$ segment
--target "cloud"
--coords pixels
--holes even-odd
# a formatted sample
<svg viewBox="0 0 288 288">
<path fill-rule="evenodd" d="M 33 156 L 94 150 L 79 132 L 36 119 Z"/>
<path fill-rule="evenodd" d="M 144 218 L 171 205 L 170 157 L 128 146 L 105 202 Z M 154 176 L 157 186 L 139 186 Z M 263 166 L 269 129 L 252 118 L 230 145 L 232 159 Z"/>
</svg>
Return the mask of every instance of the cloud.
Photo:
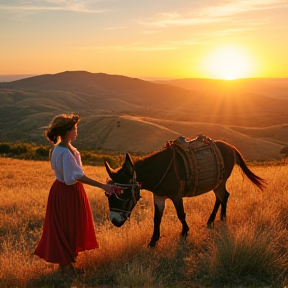
<svg viewBox="0 0 288 288">
<path fill-rule="evenodd" d="M 156 43 L 139 41 L 137 42 L 130 42 L 126 44 L 120 45 L 112 45 L 106 46 L 102 45 L 92 46 L 84 46 L 74 47 L 74 49 L 87 50 L 101 50 L 128 51 L 138 51 L 142 52 L 163 51 L 168 51 L 177 50 L 182 48 L 186 46 L 197 45 L 205 43 L 207 41 L 202 39 L 202 35 L 200 34 L 199 33 L 198 37 L 193 37 L 193 39 L 178 40 L 172 41 L 160 41 Z"/>
<path fill-rule="evenodd" d="M 11 1 L 5 0 L 0 2 L 0 12 L 5 12 L 11 14 L 34 14 L 45 11 L 64 11 L 82 13 L 102 13 L 108 11 L 104 9 L 95 9 L 95 5 L 92 5 L 98 2 L 98 1 L 73 0 L 44 0 L 36 1 L 30 0 L 23 1 L 19 0 Z"/>
<path fill-rule="evenodd" d="M 129 26 L 116 26 L 114 27 L 107 27 L 103 29 L 105 30 L 116 30 L 125 29 Z"/>
<path fill-rule="evenodd" d="M 241 14 L 245 14 L 262 10 L 283 9 L 288 7 L 287 1 L 281 0 L 242 0 L 240 1 L 235 1 L 227 2 L 223 3 L 223 1 L 213 4 L 207 5 L 207 3 L 201 7 L 199 4 L 193 8 L 189 8 L 183 9 L 173 12 L 159 13 L 150 18 L 147 18 L 143 20 L 139 20 L 138 23 L 146 27 L 155 27 L 162 28 L 174 26 L 186 26 L 206 24 L 225 22 L 231 21 L 231 18 L 235 19 L 236 16 L 240 17 Z"/>
<path fill-rule="evenodd" d="M 75 49 L 92 50 L 104 50 L 125 51 L 147 51 L 145 52 L 154 51 L 167 51 L 180 49 L 177 43 L 169 42 L 155 45 L 151 45 L 140 42 L 135 42 L 130 44 L 122 45 L 101 46 L 89 46 L 75 47 Z"/>
</svg>

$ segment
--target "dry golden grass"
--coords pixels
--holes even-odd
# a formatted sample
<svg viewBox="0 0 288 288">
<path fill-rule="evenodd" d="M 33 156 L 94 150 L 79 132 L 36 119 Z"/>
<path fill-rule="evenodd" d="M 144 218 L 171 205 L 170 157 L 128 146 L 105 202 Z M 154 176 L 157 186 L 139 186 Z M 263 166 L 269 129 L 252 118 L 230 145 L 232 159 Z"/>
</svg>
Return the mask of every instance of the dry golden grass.
<svg viewBox="0 0 288 288">
<path fill-rule="evenodd" d="M 221 223 L 217 215 L 214 230 L 206 230 L 206 223 L 214 205 L 214 196 L 212 192 L 194 198 L 184 199 L 187 220 L 190 230 L 186 242 L 179 238 L 181 227 L 171 203 L 168 199 L 161 226 L 161 237 L 155 249 L 147 248 L 153 229 L 153 201 L 151 192 L 141 191 L 142 198 L 133 211 L 130 220 L 121 228 L 114 227 L 109 221 L 109 213 L 107 200 L 102 190 L 85 185 L 92 208 L 97 237 L 100 245 L 99 249 L 81 253 L 78 257 L 77 265 L 85 267 L 86 275 L 75 278 L 62 278 L 57 271 L 57 265 L 47 263 L 32 254 L 41 235 L 49 189 L 54 179 L 53 173 L 48 162 L 25 161 L 0 158 L 0 200 L 0 287 L 46 288 L 51 287 L 105 287 L 131 287 L 135 288 L 146 287 L 252 287 L 283 287 L 288 284 L 287 272 L 288 266 L 288 218 L 287 214 L 288 204 L 288 167 L 283 165 L 273 166 L 252 166 L 252 170 L 267 180 L 268 188 L 262 192 L 253 186 L 242 174 L 239 169 L 235 168 L 227 185 L 231 195 L 229 199 L 226 224 Z M 84 166 L 86 174 L 104 181 L 108 178 L 104 167 Z"/>
</svg>

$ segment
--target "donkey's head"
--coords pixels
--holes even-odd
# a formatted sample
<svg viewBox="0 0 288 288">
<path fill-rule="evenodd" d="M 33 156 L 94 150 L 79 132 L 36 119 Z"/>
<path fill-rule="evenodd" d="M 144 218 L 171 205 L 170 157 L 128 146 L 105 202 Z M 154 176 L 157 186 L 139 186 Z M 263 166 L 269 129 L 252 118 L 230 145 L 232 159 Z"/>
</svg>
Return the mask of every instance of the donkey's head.
<svg viewBox="0 0 288 288">
<path fill-rule="evenodd" d="M 138 200 L 141 198 L 140 193 L 140 186 L 136 179 L 136 173 L 134 169 L 134 165 L 131 159 L 129 154 L 126 154 L 126 158 L 121 168 L 115 170 L 111 168 L 109 164 L 105 160 L 105 166 L 108 174 L 111 179 L 109 183 L 123 188 L 120 193 L 116 193 L 111 195 L 107 195 L 108 199 L 109 206 L 110 212 L 110 220 L 115 226 L 120 227 L 124 224 L 129 217 Z"/>
</svg>

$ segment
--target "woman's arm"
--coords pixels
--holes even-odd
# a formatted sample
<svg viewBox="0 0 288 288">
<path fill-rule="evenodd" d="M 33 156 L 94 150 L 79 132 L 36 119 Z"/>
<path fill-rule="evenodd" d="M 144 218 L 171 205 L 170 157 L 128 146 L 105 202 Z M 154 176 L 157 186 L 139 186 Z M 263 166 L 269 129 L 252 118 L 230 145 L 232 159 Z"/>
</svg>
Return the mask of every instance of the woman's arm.
<svg viewBox="0 0 288 288">
<path fill-rule="evenodd" d="M 79 178 L 76 180 L 85 184 L 86 184 L 103 189 L 107 194 L 113 194 L 118 191 L 116 190 L 121 188 L 119 188 L 119 187 L 107 184 L 104 184 L 100 182 L 88 177 L 89 176 L 84 175 Z"/>
</svg>

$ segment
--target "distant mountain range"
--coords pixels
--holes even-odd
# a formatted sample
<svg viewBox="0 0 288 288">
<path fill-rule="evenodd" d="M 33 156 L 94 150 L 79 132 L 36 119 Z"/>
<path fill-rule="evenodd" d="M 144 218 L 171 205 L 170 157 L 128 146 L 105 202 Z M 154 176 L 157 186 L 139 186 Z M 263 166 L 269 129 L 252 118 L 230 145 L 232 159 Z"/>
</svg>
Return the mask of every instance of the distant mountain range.
<svg viewBox="0 0 288 288">
<path fill-rule="evenodd" d="M 181 135 L 191 139 L 201 132 L 212 138 L 225 140 L 239 148 L 247 159 L 256 160 L 271 160 L 281 158 L 279 152 L 283 146 L 288 146 L 288 79 L 244 79 L 231 81 L 204 79 L 183 79 L 151 82 L 119 75 L 111 75 L 100 73 L 91 73 L 83 71 L 69 71 L 60 73 L 35 76 L 13 81 L 0 83 L 0 142 L 7 141 L 34 142 L 38 144 L 48 144 L 43 135 L 44 129 L 55 115 L 73 112 L 78 113 L 82 119 L 79 125 L 79 135 L 75 143 L 80 149 L 94 149 L 120 152 L 143 153 L 149 153 L 164 146 L 167 140 L 172 140 Z"/>
<path fill-rule="evenodd" d="M 18 80 L 30 77 L 36 76 L 37 75 L 29 74 L 8 74 L 6 75 L 0 75 L 0 82 L 9 82 Z"/>
</svg>

